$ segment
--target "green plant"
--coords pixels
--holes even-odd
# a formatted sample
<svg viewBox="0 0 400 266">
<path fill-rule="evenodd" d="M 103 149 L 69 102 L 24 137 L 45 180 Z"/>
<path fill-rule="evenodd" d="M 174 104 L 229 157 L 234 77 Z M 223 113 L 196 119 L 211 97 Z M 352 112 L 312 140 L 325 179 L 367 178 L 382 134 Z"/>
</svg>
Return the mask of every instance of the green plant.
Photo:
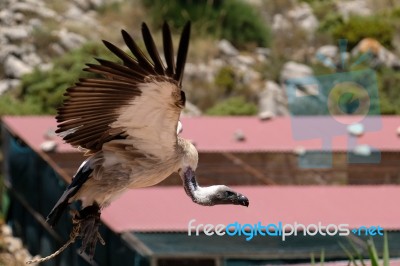
<svg viewBox="0 0 400 266">
<path fill-rule="evenodd" d="M 256 114 L 258 110 L 257 106 L 253 103 L 246 102 L 246 100 L 242 97 L 232 97 L 217 103 L 217 104 L 206 111 L 206 114 L 210 115 L 221 116 L 234 115 L 232 116 L 250 115 L 254 115 Z"/>
<path fill-rule="evenodd" d="M 394 28 L 392 24 L 385 17 L 377 16 L 365 17 L 355 16 L 351 16 L 348 21 L 338 25 L 332 29 L 332 34 L 335 39 L 347 39 L 350 50 L 361 40 L 368 37 L 373 38 L 379 41 L 383 46 L 388 47 L 392 47 L 392 41 L 394 34 Z"/>
<path fill-rule="evenodd" d="M 342 26 L 345 23 L 341 15 L 337 13 L 330 13 L 323 17 L 323 18 L 320 22 L 318 29 L 319 32 L 331 32 L 335 30 L 335 28 Z"/>
<path fill-rule="evenodd" d="M 378 70 L 378 82 L 379 90 L 380 108 L 382 114 L 400 114 L 400 73 L 390 68 L 383 67 Z"/>
<path fill-rule="evenodd" d="M 245 47 L 250 45 L 267 46 L 270 40 L 270 31 L 258 12 L 250 5 L 242 0 L 225 0 L 203 1 L 187 1 L 177 0 L 173 1 L 153 0 L 142 0 L 143 4 L 149 11 L 153 20 L 153 25 L 161 25 L 164 20 L 168 21 L 174 28 L 181 28 L 189 19 L 195 25 L 192 29 L 196 32 L 192 35 L 211 35 L 217 38 L 224 38 L 228 40 L 238 47 Z"/>
<path fill-rule="evenodd" d="M 231 95 L 234 90 L 236 85 L 235 78 L 235 73 L 232 67 L 227 66 L 223 67 L 222 67 L 216 75 L 214 81 L 215 85 L 217 85 L 220 89 L 223 95 L 226 96 Z"/>
<path fill-rule="evenodd" d="M 0 99 L 0 114 L 54 114 L 57 108 L 62 103 L 64 91 L 81 77 L 88 76 L 81 70 L 91 58 L 96 57 L 108 58 L 111 54 L 101 45 L 88 43 L 81 48 L 68 53 L 54 61 L 54 65 L 52 69 L 48 71 L 43 71 L 36 68 L 32 73 L 22 76 L 20 92 L 15 95 L 10 93 L 2 96 Z M 91 62 L 95 62 L 92 58 Z"/>
<path fill-rule="evenodd" d="M 29 98 L 25 100 L 21 100 L 16 98 L 16 97 L 9 93 L 6 93 L 0 96 L 0 115 L 6 115 L 4 114 L 13 115 L 25 115 L 42 114 L 43 112 L 41 111 L 40 104 L 36 103 L 33 99 Z"/>
<path fill-rule="evenodd" d="M 342 243 L 338 243 L 349 258 L 349 265 L 359 266 L 358 261 L 362 266 L 366 265 L 364 261 L 363 257 L 359 249 L 355 246 L 353 242 L 349 240 L 350 249 L 345 247 Z M 373 241 L 372 238 L 366 241 L 366 246 L 368 254 L 368 258 L 371 262 L 371 266 L 378 266 L 380 261 L 377 250 Z M 389 252 L 389 247 L 387 233 L 384 231 L 384 235 L 382 255 L 383 266 L 389 266 L 390 257 Z"/>
<path fill-rule="evenodd" d="M 324 265 L 325 257 L 325 251 L 326 250 L 322 249 L 320 255 L 320 265 L 322 266 Z M 314 253 L 312 253 L 311 256 L 311 265 L 314 266 L 316 265 Z"/>
</svg>

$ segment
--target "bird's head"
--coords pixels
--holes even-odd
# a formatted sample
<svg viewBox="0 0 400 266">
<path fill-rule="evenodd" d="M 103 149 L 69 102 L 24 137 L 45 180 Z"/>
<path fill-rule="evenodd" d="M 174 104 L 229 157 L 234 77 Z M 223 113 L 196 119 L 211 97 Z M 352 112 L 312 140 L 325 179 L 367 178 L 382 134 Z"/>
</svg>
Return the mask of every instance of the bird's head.
<svg viewBox="0 0 400 266">
<path fill-rule="evenodd" d="M 229 187 L 224 185 L 213 185 L 215 186 L 205 187 L 201 188 L 202 192 L 199 192 L 199 196 L 208 200 L 204 201 L 210 206 L 215 205 L 229 204 L 234 205 L 240 205 L 248 207 L 249 205 L 249 201 L 247 197 L 235 191 Z"/>
</svg>

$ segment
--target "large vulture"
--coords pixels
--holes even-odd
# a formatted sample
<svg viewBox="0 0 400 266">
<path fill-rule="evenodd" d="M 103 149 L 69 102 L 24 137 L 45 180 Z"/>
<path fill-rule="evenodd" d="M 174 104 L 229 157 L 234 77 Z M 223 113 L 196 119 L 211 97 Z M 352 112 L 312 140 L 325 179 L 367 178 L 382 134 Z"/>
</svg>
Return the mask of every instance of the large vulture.
<svg viewBox="0 0 400 266">
<path fill-rule="evenodd" d="M 249 205 L 248 198 L 223 185 L 204 187 L 199 186 L 194 175 L 198 164 L 198 153 L 194 145 L 178 135 L 179 121 L 180 114 L 185 105 L 185 94 L 182 88 L 182 80 L 189 43 L 190 33 L 190 23 L 186 23 L 181 36 L 176 61 L 169 27 L 165 22 L 162 29 L 164 54 L 166 66 L 160 56 L 147 25 L 142 23 L 143 38 L 149 57 L 140 49 L 133 39 L 126 31 L 122 31 L 122 36 L 132 55 L 128 54 L 110 42 L 103 41 L 106 47 L 123 62 L 118 63 L 97 58 L 98 64 L 88 64 L 85 70 L 97 74 L 98 78 L 82 78 L 73 87 L 67 88 L 66 98 L 57 115 L 58 128 L 56 132 L 69 144 L 84 149 L 89 156 L 81 165 L 70 184 L 53 208 L 47 218 L 49 225 L 54 226 L 67 206 L 74 201 L 82 201 L 82 209 L 74 214 L 73 221 L 79 228 L 78 236 L 82 238 L 82 250 L 89 249 L 89 254 L 93 256 L 96 244 L 101 238 L 98 232 L 101 210 L 127 189 L 152 186 L 162 181 L 174 172 L 178 172 L 182 179 L 184 188 L 188 196 L 197 204 L 208 206 L 219 204 Z"/>
</svg>

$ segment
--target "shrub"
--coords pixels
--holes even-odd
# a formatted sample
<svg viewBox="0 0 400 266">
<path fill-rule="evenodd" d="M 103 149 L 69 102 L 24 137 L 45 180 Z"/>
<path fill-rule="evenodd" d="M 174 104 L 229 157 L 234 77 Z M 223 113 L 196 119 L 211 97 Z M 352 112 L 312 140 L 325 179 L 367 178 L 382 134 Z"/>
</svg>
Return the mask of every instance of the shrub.
<svg viewBox="0 0 400 266">
<path fill-rule="evenodd" d="M 376 16 L 372 17 L 367 17 L 351 16 L 347 22 L 342 23 L 337 26 L 333 28 L 332 32 L 334 39 L 347 39 L 350 50 L 361 40 L 368 37 L 373 38 L 379 41 L 383 46 L 388 47 L 392 47 L 391 43 L 394 35 L 394 29 L 390 22 L 383 17 Z"/>
<path fill-rule="evenodd" d="M 86 44 L 80 49 L 69 52 L 58 59 L 54 61 L 54 65 L 52 69 L 48 71 L 44 71 L 37 69 L 30 73 L 22 77 L 21 88 L 20 93 L 14 97 L 10 94 L 0 100 L 0 109 L 3 114 L 29 114 L 54 114 L 57 108 L 62 102 L 64 93 L 66 89 L 74 84 L 81 77 L 89 75 L 81 70 L 88 61 L 94 62 L 93 57 L 109 58 L 110 54 L 102 45 L 96 44 Z M 21 111 L 17 108 L 11 107 L 6 105 L 20 106 Z"/>
<path fill-rule="evenodd" d="M 400 114 L 400 72 L 394 70 L 389 68 L 381 68 L 378 73 L 379 90 L 380 108 L 382 114 Z"/>
<path fill-rule="evenodd" d="M 41 107 L 40 109 L 40 104 L 36 103 L 32 98 L 28 98 L 24 101 L 22 101 L 18 99 L 11 94 L 10 93 L 6 93 L 0 96 L 0 114 L 2 115 L 6 114 L 11 115 L 25 115 L 42 114 Z"/>
<path fill-rule="evenodd" d="M 215 78 L 214 82 L 217 87 L 220 88 L 220 92 L 225 96 L 232 94 L 235 89 L 236 84 L 235 79 L 235 73 L 233 69 L 231 67 L 227 66 L 228 67 L 222 67 L 216 75 Z"/>
<path fill-rule="evenodd" d="M 244 98 L 242 97 L 232 97 L 222 101 L 206 111 L 206 114 L 211 115 L 218 116 L 218 115 L 222 116 L 235 115 L 233 116 L 250 115 L 254 115 L 256 114 L 258 110 L 257 106 L 253 103 L 246 102 Z"/>
<path fill-rule="evenodd" d="M 153 20 L 154 25 L 161 25 L 164 20 L 168 21 L 174 28 L 182 28 L 188 19 L 195 24 L 194 30 L 196 35 L 200 35 L 209 34 L 217 38 L 226 38 L 236 46 L 242 48 L 249 45 L 268 46 L 270 39 L 270 33 L 269 29 L 256 10 L 250 5 L 242 0 L 225 0 L 203 1 L 186 1 L 178 0 L 172 1 L 154 0 L 142 0 L 142 2 L 149 11 Z"/>
</svg>

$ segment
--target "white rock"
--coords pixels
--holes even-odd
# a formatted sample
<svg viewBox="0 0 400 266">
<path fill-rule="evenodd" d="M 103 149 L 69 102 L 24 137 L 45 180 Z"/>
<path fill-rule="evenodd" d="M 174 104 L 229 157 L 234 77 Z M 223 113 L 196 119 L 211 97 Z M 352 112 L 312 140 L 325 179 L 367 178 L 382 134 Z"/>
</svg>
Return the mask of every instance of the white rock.
<svg viewBox="0 0 400 266">
<path fill-rule="evenodd" d="M 251 68 L 248 67 L 246 70 L 239 72 L 239 75 L 241 75 L 241 79 L 239 79 L 240 83 L 246 86 L 251 90 L 256 92 L 260 91 L 260 82 L 262 78 L 260 72 L 256 71 Z"/>
<path fill-rule="evenodd" d="M 236 58 L 237 62 L 241 64 L 248 65 L 246 66 L 251 66 L 255 64 L 256 62 L 256 61 L 253 57 L 245 55 L 237 55 Z"/>
<path fill-rule="evenodd" d="M 49 140 L 42 142 L 40 145 L 40 149 L 45 152 L 52 152 L 56 150 L 57 148 L 57 143 L 55 141 L 51 140 Z"/>
<path fill-rule="evenodd" d="M 183 114 L 186 116 L 200 116 L 202 113 L 200 109 L 195 105 L 192 103 L 188 101 L 186 101 L 184 111 L 183 109 Z"/>
<path fill-rule="evenodd" d="M 372 148 L 368 145 L 366 144 L 360 144 L 362 145 L 357 145 L 353 150 L 354 154 L 362 156 L 370 156 L 372 152 Z"/>
<path fill-rule="evenodd" d="M 0 50 L 1 48 L 1 47 L 9 44 L 9 41 L 4 35 L 0 34 Z"/>
<path fill-rule="evenodd" d="M 24 2 L 16 2 L 11 5 L 9 9 L 12 11 L 16 12 L 29 13 L 33 13 L 38 15 L 44 18 L 52 18 L 58 20 L 60 20 L 60 16 L 54 11 L 48 8 L 40 1 L 26 1 Z"/>
<path fill-rule="evenodd" d="M 337 69 L 336 68 L 336 61 L 337 63 L 339 59 L 338 56 L 338 52 L 339 50 L 337 46 L 333 45 L 325 45 L 320 47 L 319 47 L 316 52 L 316 57 L 324 66 Z"/>
<path fill-rule="evenodd" d="M 257 60 L 263 62 L 270 58 L 271 53 L 271 49 L 262 47 L 257 47 L 254 52 L 255 52 L 257 56 Z"/>
<path fill-rule="evenodd" d="M 271 27 L 274 32 L 284 32 L 291 29 L 292 26 L 291 25 L 290 21 L 281 14 L 275 14 L 273 18 L 272 27 Z"/>
<path fill-rule="evenodd" d="M 288 95 L 294 92 L 292 90 L 288 91 L 289 88 L 286 86 L 289 84 L 295 87 L 295 95 L 289 95 L 289 101 L 291 96 L 299 97 L 307 95 L 312 95 L 318 97 L 322 100 L 322 95 L 319 91 L 319 84 L 318 80 L 314 77 L 313 70 L 309 66 L 291 61 L 285 63 L 281 72 L 280 77 L 281 81 Z"/>
<path fill-rule="evenodd" d="M 285 63 L 282 69 L 281 76 L 281 80 L 285 80 L 297 78 L 301 78 L 311 76 L 313 76 L 313 72 L 312 68 L 306 65 L 298 63 L 292 61 L 288 61 L 290 62 Z"/>
<path fill-rule="evenodd" d="M 308 32 L 313 32 L 318 28 L 319 24 L 319 23 L 313 12 L 312 8 L 307 3 L 303 2 L 303 3 L 288 11 L 288 17 L 290 17 L 294 22 L 297 25 Z"/>
<path fill-rule="evenodd" d="M 322 55 L 329 58 L 334 59 L 338 56 L 338 52 L 339 50 L 337 46 L 335 45 L 326 45 L 319 47 L 316 52 L 317 55 Z"/>
<path fill-rule="evenodd" d="M 81 11 L 86 11 L 90 9 L 91 7 L 91 1 L 89 0 L 73 0 L 73 1 L 79 9 L 83 10 Z"/>
<path fill-rule="evenodd" d="M 18 24 L 22 23 L 25 19 L 25 15 L 19 12 L 15 13 L 14 14 L 14 19 L 17 24 Z"/>
<path fill-rule="evenodd" d="M 221 68 L 225 66 L 226 64 L 227 63 L 223 60 L 218 58 L 216 58 L 212 59 L 209 63 L 209 64 L 213 69 L 217 69 L 216 70 Z"/>
<path fill-rule="evenodd" d="M 218 42 L 218 48 L 221 53 L 228 56 L 235 56 L 239 54 L 239 51 L 227 40 L 224 39 Z"/>
<path fill-rule="evenodd" d="M 51 70 L 53 68 L 53 64 L 51 63 L 42 63 L 36 67 L 40 68 L 38 69 L 45 72 Z"/>
<path fill-rule="evenodd" d="M 37 29 L 42 27 L 43 25 L 42 19 L 41 21 L 39 18 L 32 18 L 28 21 L 28 25 L 32 27 L 33 28 Z"/>
<path fill-rule="evenodd" d="M 16 45 L 12 44 L 8 44 L 6 45 L 0 46 L 0 62 L 4 62 L 6 58 L 10 55 L 20 56 L 23 52 L 24 52 L 22 48 Z"/>
<path fill-rule="evenodd" d="M 302 146 L 298 146 L 296 147 L 295 147 L 293 151 L 295 155 L 302 156 L 305 154 L 306 154 L 306 148 Z"/>
<path fill-rule="evenodd" d="M 260 118 L 270 114 L 270 115 L 274 116 L 285 115 L 289 114 L 285 94 L 282 88 L 278 84 L 273 81 L 266 81 L 264 88 L 258 95 L 258 99 L 259 115 Z"/>
<path fill-rule="evenodd" d="M 7 77 L 14 78 L 19 78 L 23 75 L 29 73 L 34 69 L 28 65 L 21 60 L 16 57 L 12 55 L 11 55 L 6 58 L 4 65 L 5 73 Z"/>
<path fill-rule="evenodd" d="M 53 52 L 58 55 L 62 55 L 67 51 L 58 43 L 53 43 L 49 45 L 49 49 Z"/>
<path fill-rule="evenodd" d="M 24 26 L 13 26 L 15 27 L 11 27 L 1 28 L 1 33 L 11 41 L 19 41 L 25 39 L 29 36 L 30 32 L 30 30 L 28 27 Z"/>
<path fill-rule="evenodd" d="M 241 129 L 237 129 L 234 133 L 234 139 L 239 142 L 245 141 L 246 139 L 246 137 L 244 133 Z"/>
<path fill-rule="evenodd" d="M 10 85 L 8 81 L 9 80 L 0 80 L 0 95 L 2 95 L 2 94 L 10 89 Z"/>
<path fill-rule="evenodd" d="M 348 133 L 354 136 L 358 136 L 357 137 L 362 135 L 363 134 L 365 129 L 364 128 L 363 124 L 357 123 L 349 125 L 348 124 L 347 129 Z"/>
<path fill-rule="evenodd" d="M 65 48 L 68 50 L 70 50 L 78 48 L 85 42 L 86 42 L 86 39 L 82 36 L 76 33 L 70 32 L 69 32 L 64 28 L 58 32 L 58 36 L 60 40 L 60 44 Z"/>
<path fill-rule="evenodd" d="M 263 111 L 265 112 L 260 112 L 258 115 L 259 119 L 263 121 L 272 119 L 275 116 L 272 112 L 268 111 Z"/>
<path fill-rule="evenodd" d="M 28 54 L 23 54 L 21 57 L 22 61 L 26 63 L 28 65 L 32 67 L 34 67 L 42 63 L 42 59 L 35 53 L 26 53 Z"/>
<path fill-rule="evenodd" d="M 214 80 L 215 74 L 216 72 L 215 67 L 210 66 L 203 63 L 195 64 L 190 63 L 186 63 L 185 70 L 185 78 L 189 80 L 198 80 L 205 81 L 211 84 Z"/>
<path fill-rule="evenodd" d="M 72 20 L 76 20 L 83 17 L 85 13 L 84 13 L 82 9 L 75 5 L 70 5 L 65 13 L 65 17 Z"/>
<path fill-rule="evenodd" d="M 0 11 L 0 24 L 6 26 L 10 26 L 15 24 L 14 15 L 9 9 L 5 8 L 1 10 Z"/>
<path fill-rule="evenodd" d="M 368 1 L 364 0 L 347 0 L 345 1 L 337 1 L 336 4 L 337 9 L 340 15 L 347 21 L 350 16 L 351 15 L 364 16 L 368 16 L 372 15 L 372 11 L 368 5 Z"/>
</svg>

